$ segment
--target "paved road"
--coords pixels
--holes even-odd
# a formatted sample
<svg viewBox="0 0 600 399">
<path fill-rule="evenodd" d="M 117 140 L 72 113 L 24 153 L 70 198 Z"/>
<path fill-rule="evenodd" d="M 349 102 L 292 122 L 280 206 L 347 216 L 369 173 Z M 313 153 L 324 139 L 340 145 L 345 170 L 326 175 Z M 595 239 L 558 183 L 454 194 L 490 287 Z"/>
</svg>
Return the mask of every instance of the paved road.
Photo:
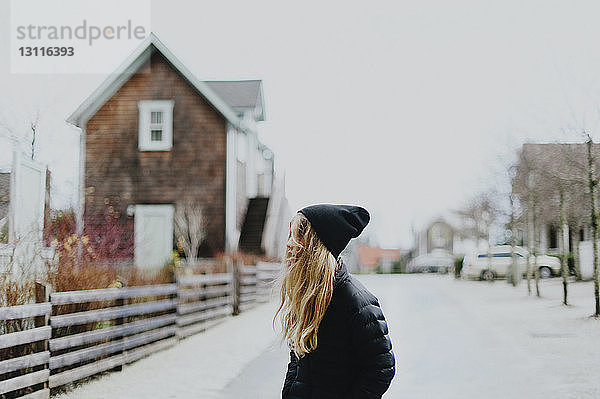
<svg viewBox="0 0 600 399">
<path fill-rule="evenodd" d="M 493 283 L 458 281 L 446 276 L 422 275 L 398 276 L 361 276 L 362 280 L 379 298 L 388 320 L 397 360 L 397 375 L 385 398 L 503 398 L 600 398 L 599 358 L 600 348 L 598 343 L 600 324 L 586 317 L 592 310 L 591 284 L 572 285 L 572 306 L 565 308 L 560 305 L 561 285 L 558 279 L 542 282 L 543 299 L 527 297 L 524 284 L 515 289 L 500 281 Z M 231 381 L 221 393 L 220 399 L 247 398 L 278 399 L 287 357 L 286 349 L 274 344 L 248 364 L 235 379 Z"/>
<path fill-rule="evenodd" d="M 279 344 L 279 340 L 276 340 L 260 355 L 247 364 L 240 374 L 233 379 L 222 391 L 218 399 L 239 399 L 244 398 L 267 399 L 276 399 L 281 398 L 281 390 L 283 383 L 288 360 L 288 352 Z"/>
</svg>

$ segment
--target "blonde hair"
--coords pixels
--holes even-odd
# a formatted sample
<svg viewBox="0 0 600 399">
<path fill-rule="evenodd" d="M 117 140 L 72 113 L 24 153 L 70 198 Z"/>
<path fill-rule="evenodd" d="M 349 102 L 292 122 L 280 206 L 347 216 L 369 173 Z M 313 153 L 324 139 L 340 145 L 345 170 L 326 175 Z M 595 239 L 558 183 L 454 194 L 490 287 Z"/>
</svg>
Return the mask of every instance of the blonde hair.
<svg viewBox="0 0 600 399">
<path fill-rule="evenodd" d="M 317 335 L 320 323 L 331 300 L 337 263 L 335 258 L 324 245 L 317 235 L 307 218 L 302 213 L 297 213 L 290 222 L 290 229 L 281 280 L 280 305 L 275 315 L 274 320 L 279 316 L 281 322 L 283 338 L 287 340 L 290 347 L 295 353 L 299 357 L 317 348 Z"/>
</svg>

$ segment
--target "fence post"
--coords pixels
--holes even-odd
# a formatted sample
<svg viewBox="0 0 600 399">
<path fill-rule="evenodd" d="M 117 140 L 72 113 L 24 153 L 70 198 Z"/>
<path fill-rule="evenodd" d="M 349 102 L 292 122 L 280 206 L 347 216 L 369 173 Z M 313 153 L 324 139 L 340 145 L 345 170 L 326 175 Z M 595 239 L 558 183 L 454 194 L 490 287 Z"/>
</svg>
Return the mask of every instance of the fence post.
<svg viewBox="0 0 600 399">
<path fill-rule="evenodd" d="M 35 281 L 35 299 L 36 303 L 45 303 L 50 302 L 50 295 L 52 292 L 52 287 L 48 284 L 39 281 Z M 34 327 L 44 327 L 49 325 L 50 314 L 42 316 L 38 316 L 34 318 Z M 39 344 L 42 345 L 41 349 L 45 352 L 49 351 L 49 340 L 45 339 Z M 49 383 L 47 379 L 43 385 L 44 390 L 49 388 Z M 44 365 L 44 369 L 48 369 L 49 367 L 48 361 Z"/>
<path fill-rule="evenodd" d="M 173 266 L 169 266 L 167 272 L 167 279 L 169 283 L 176 283 L 178 282 L 177 275 L 176 267 L 174 264 Z"/>
<path fill-rule="evenodd" d="M 239 259 L 233 263 L 233 315 L 238 315 L 240 312 L 240 264 L 243 262 Z"/>
<path fill-rule="evenodd" d="M 175 314 L 176 319 L 175 320 L 175 329 L 176 327 L 175 337 L 179 340 L 184 338 L 180 333 L 181 326 L 179 328 L 178 320 L 180 316 L 179 313 L 179 306 L 181 302 L 179 295 L 180 287 L 180 281 L 179 277 L 182 271 L 178 271 L 175 265 L 172 266 L 174 267 L 170 267 L 168 273 L 168 282 L 178 285 L 175 293 L 169 296 L 170 299 L 174 299 L 176 301 Z"/>
<path fill-rule="evenodd" d="M 121 307 L 125 305 L 127 303 L 127 299 L 119 298 L 115 300 L 115 304 L 117 307 Z M 123 325 L 125 320 L 125 317 L 120 317 L 116 319 L 115 320 L 115 324 L 116 326 Z M 112 369 L 112 371 L 122 371 L 123 365 L 121 364 Z M 124 352 L 123 348 L 119 351 L 115 352 L 115 355 L 122 355 Z M 124 342 L 124 337 L 122 334 L 120 337 L 115 340 L 119 341 Z M 124 283 L 120 282 L 122 283 L 118 285 L 117 289 L 123 288 L 124 284 Z"/>
</svg>

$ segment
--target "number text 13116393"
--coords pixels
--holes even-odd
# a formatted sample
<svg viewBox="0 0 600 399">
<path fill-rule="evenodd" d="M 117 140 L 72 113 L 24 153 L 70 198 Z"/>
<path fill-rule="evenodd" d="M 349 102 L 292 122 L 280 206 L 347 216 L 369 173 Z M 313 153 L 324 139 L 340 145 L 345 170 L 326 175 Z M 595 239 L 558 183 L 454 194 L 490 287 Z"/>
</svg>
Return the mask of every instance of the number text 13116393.
<svg viewBox="0 0 600 399">
<path fill-rule="evenodd" d="M 19 55 L 27 57 L 32 56 L 74 56 L 74 47 L 64 47 L 52 46 L 50 47 L 21 47 L 18 49 Z"/>
</svg>

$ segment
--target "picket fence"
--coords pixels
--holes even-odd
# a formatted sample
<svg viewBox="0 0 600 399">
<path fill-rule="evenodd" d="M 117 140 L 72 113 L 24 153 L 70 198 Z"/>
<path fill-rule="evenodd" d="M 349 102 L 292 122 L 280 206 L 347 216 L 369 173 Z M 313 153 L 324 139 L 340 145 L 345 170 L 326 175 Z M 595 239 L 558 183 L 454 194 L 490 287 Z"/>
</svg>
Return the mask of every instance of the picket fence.
<svg viewBox="0 0 600 399">
<path fill-rule="evenodd" d="M 17 398 L 36 399 L 49 398 L 51 389 L 60 387 L 106 371 L 118 371 L 124 365 L 176 344 L 179 340 L 204 330 L 259 303 L 270 299 L 273 281 L 279 271 L 279 264 L 260 262 L 255 266 L 238 266 L 228 273 L 178 276 L 176 283 L 155 285 L 51 293 L 45 286 L 39 284 L 36 299 L 40 303 L 0 308 L 0 324 L 5 331 L 0 336 L 0 398 Z"/>
</svg>

